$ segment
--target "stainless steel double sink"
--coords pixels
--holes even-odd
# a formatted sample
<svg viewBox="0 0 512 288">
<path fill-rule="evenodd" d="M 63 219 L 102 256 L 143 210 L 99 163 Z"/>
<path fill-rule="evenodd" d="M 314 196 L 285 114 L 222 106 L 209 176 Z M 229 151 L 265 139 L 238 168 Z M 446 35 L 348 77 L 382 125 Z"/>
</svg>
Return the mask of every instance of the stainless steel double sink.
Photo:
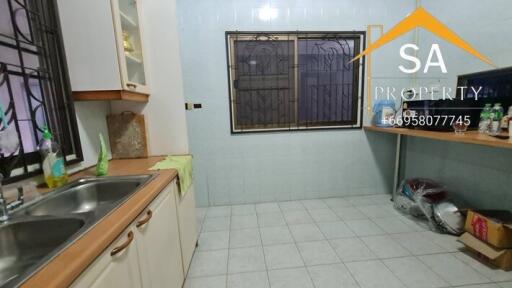
<svg viewBox="0 0 512 288">
<path fill-rule="evenodd" d="M 97 222 L 119 206 L 151 179 L 153 175 L 135 175 L 133 176 L 99 177 L 83 178 L 72 182 L 47 194 L 39 200 L 16 209 L 10 216 L 9 220 L 0 225 L 0 287 L 16 287 L 66 247 L 72 243 L 91 228 Z"/>
</svg>

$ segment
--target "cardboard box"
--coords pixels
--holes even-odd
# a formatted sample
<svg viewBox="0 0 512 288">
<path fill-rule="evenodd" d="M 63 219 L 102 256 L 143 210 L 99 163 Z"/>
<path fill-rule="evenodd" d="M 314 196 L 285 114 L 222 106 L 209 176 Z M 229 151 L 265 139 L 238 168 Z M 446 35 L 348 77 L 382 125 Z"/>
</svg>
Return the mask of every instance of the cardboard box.
<svg viewBox="0 0 512 288">
<path fill-rule="evenodd" d="M 466 232 L 459 237 L 459 241 L 466 245 L 467 247 L 483 256 L 478 258 L 481 260 L 487 262 L 502 269 L 506 271 L 512 270 L 512 249 L 502 249 L 494 247 L 491 245 L 480 240 L 471 234 Z"/>
<path fill-rule="evenodd" d="M 490 244 L 497 248 L 512 248 L 512 213 L 504 210 L 468 210 L 464 230 L 480 240 Z"/>
</svg>

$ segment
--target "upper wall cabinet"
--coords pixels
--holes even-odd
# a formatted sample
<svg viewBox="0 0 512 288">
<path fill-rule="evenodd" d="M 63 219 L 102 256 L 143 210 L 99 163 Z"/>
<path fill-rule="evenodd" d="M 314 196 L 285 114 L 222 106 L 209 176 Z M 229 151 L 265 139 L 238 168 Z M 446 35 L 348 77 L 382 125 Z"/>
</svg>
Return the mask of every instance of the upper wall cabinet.
<svg viewBox="0 0 512 288">
<path fill-rule="evenodd" d="M 140 19 L 140 0 L 58 0 L 65 49 L 73 94 L 75 100 L 129 100 L 143 102 L 148 102 L 149 89 L 144 58 L 143 31 Z"/>
</svg>

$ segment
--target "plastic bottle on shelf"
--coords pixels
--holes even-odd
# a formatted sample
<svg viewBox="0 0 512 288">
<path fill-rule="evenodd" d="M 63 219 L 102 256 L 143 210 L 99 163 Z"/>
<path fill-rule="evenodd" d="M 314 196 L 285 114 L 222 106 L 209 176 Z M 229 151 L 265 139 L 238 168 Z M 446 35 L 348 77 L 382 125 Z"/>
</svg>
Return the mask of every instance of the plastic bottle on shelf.
<svg viewBox="0 0 512 288">
<path fill-rule="evenodd" d="M 52 135 L 46 127 L 43 132 L 43 138 L 39 146 L 39 151 L 41 155 L 42 159 L 42 165 L 44 177 L 47 184 L 49 188 L 53 188 L 61 186 L 68 182 L 68 176 L 65 168 L 64 161 L 59 144 L 51 140 L 53 139 Z"/>
<path fill-rule="evenodd" d="M 490 117 L 491 122 L 489 128 L 489 135 L 495 136 L 499 134 L 501 131 L 501 120 L 503 116 L 503 108 L 500 103 L 496 103 L 491 110 Z"/>
<path fill-rule="evenodd" d="M 491 104 L 485 104 L 485 106 L 481 112 L 480 114 L 479 129 L 478 129 L 480 133 L 487 133 L 490 125 L 491 119 L 490 121 L 491 108 Z"/>
<path fill-rule="evenodd" d="M 509 126 L 509 121 L 511 117 L 512 119 L 512 105 L 508 107 L 508 110 L 507 115 L 503 116 L 502 120 L 501 121 L 501 129 L 507 131 L 507 130 Z"/>
</svg>

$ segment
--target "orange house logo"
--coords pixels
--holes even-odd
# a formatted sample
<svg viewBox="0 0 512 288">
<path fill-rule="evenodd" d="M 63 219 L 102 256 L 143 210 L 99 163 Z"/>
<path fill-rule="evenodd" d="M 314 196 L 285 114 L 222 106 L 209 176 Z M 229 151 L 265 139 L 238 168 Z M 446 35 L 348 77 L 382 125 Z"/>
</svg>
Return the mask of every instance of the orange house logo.
<svg viewBox="0 0 512 288">
<path fill-rule="evenodd" d="M 371 53 L 375 50 L 404 34 L 418 27 L 423 28 L 452 44 L 462 49 L 473 56 L 490 65 L 496 67 L 491 60 L 479 52 L 450 29 L 423 8 L 419 7 L 413 12 L 374 42 L 367 47 L 364 51 L 351 60 L 351 62 Z"/>
</svg>

